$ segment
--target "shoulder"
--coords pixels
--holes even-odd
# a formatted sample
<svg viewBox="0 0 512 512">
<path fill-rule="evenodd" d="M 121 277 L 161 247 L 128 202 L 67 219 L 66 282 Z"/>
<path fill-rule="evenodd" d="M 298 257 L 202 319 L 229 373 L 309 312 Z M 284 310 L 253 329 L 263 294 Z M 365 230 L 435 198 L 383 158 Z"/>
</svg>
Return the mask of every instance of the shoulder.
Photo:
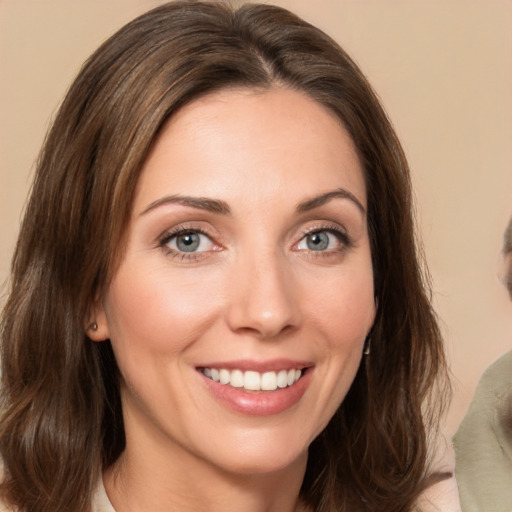
<svg viewBox="0 0 512 512">
<path fill-rule="evenodd" d="M 430 465 L 430 474 L 441 474 L 445 473 L 452 476 L 438 481 L 428 487 L 423 491 L 418 500 L 416 510 L 423 512 L 460 512 L 461 508 L 459 498 L 457 483 L 455 476 L 455 458 L 453 448 L 448 439 L 443 435 L 439 435 L 433 444 L 433 459 Z"/>
<path fill-rule="evenodd" d="M 486 508 L 490 510 L 508 510 L 512 505 L 512 489 L 510 482 L 512 471 L 512 350 L 495 362 L 483 373 L 467 413 L 460 425 L 454 439 L 457 460 L 456 471 L 462 503 L 466 511 L 474 511 Z"/>
<path fill-rule="evenodd" d="M 466 415 L 460 425 L 454 441 L 457 453 L 466 436 L 471 436 L 473 444 L 476 440 L 474 436 L 480 437 L 496 434 L 496 426 L 506 420 L 505 416 L 510 413 L 510 404 L 512 400 L 512 350 L 501 357 L 485 370 L 480 379 Z"/>
<path fill-rule="evenodd" d="M 475 396 L 476 399 L 480 391 L 480 394 L 484 393 L 488 395 L 489 393 L 495 396 L 499 396 L 511 392 L 512 386 L 512 350 L 502 356 L 485 370 L 479 382 Z"/>
<path fill-rule="evenodd" d="M 101 478 L 98 483 L 93 497 L 91 511 L 94 512 L 116 512 L 109 500 L 107 495 Z M 17 512 L 17 509 L 7 504 L 0 495 L 0 512 Z M 3 475 L 4 475 L 2 463 L 0 459 L 0 483 L 3 479 Z"/>
<path fill-rule="evenodd" d="M 470 439 L 473 445 L 477 439 L 484 439 L 490 436 L 495 436 L 496 428 L 500 429 L 500 424 L 507 421 L 507 417 L 511 412 L 510 408 L 512 400 L 512 351 L 509 351 L 485 370 L 480 379 L 474 395 L 467 412 L 459 427 L 454 440 L 457 456 L 466 442 L 466 438 Z"/>
<path fill-rule="evenodd" d="M 16 512 L 16 509 L 6 503 L 2 497 L 1 495 L 0 498 L 0 512 Z M 0 482 L 3 482 L 4 478 L 4 469 L 3 462 L 4 461 L 0 460 Z"/>
<path fill-rule="evenodd" d="M 427 488 L 420 496 L 417 502 L 415 511 L 423 512 L 461 512 L 461 506 L 459 500 L 457 483 L 454 474 L 451 477 L 440 481 Z"/>
<path fill-rule="evenodd" d="M 0 497 L 0 512 L 16 512 L 17 509 L 12 507 L 12 506 L 7 504 L 1 496 Z"/>
<path fill-rule="evenodd" d="M 0 512 L 15 512 L 13 509 L 8 506 L 7 505 L 2 498 L 2 496 L 0 496 Z M 4 465 L 2 460 L 0 458 L 0 483 L 2 483 L 4 479 Z"/>
</svg>

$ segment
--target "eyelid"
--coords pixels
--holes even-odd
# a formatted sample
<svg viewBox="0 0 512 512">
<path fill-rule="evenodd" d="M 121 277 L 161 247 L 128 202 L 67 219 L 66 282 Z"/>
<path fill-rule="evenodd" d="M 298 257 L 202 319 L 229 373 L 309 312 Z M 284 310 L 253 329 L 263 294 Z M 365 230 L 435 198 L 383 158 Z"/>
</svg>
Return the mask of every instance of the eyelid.
<svg viewBox="0 0 512 512">
<path fill-rule="evenodd" d="M 214 247 L 214 243 L 209 236 L 199 232 L 195 231 L 188 231 L 188 230 L 181 233 L 178 233 L 166 239 L 166 244 L 168 248 L 179 253 L 197 253 L 208 252 Z M 180 249 L 178 245 L 180 238 L 190 236 L 198 236 L 198 243 L 197 250 L 193 250 L 189 251 Z M 205 249 L 201 249 L 203 242 L 202 238 L 207 240 L 206 244 L 209 246 Z"/>
<path fill-rule="evenodd" d="M 185 223 L 174 227 L 165 231 L 158 237 L 156 242 L 157 248 L 164 250 L 166 254 L 186 260 L 194 260 L 194 261 L 206 256 L 208 253 L 215 252 L 222 250 L 222 246 L 217 242 L 213 234 L 206 229 L 193 223 Z M 194 251 L 189 253 L 175 249 L 169 246 L 169 242 L 181 235 L 187 234 L 188 233 L 203 235 L 208 238 L 213 246 L 213 248 L 203 251 Z"/>
<path fill-rule="evenodd" d="M 158 237 L 158 243 L 163 244 L 168 243 L 171 239 L 184 234 L 190 233 L 194 233 L 201 234 L 211 239 L 211 235 L 203 229 L 199 227 L 179 226 L 166 231 Z"/>
<path fill-rule="evenodd" d="M 354 242 L 345 229 L 339 225 L 328 222 L 326 223 L 316 224 L 302 230 L 300 238 L 294 245 L 296 248 L 300 242 L 306 237 L 313 234 L 326 231 L 333 234 L 339 238 L 341 247 L 324 251 L 318 251 L 318 254 L 344 250 L 353 246 Z"/>
</svg>

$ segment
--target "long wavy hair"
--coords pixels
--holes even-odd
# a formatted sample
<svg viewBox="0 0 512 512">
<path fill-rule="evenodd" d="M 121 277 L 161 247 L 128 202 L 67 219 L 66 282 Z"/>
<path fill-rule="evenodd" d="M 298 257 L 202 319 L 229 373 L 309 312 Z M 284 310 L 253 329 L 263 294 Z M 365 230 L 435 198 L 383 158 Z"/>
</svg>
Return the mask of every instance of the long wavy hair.
<svg viewBox="0 0 512 512">
<path fill-rule="evenodd" d="M 158 7 L 129 23 L 108 40 L 88 59 L 68 92 L 43 145 L 13 260 L 10 287 L 1 320 L 2 366 L 0 449 L 5 474 L 0 488 L 3 498 L 22 512 L 90 512 L 92 494 L 103 469 L 114 463 L 124 449 L 125 441 L 116 362 L 109 341 L 94 343 L 84 334 L 91 304 L 106 291 L 123 251 L 123 242 L 138 176 L 150 148 L 166 120 L 186 104 L 210 92 L 233 87 L 267 89 L 278 86 L 302 91 L 336 115 L 351 135 L 363 166 L 368 198 L 368 221 L 378 311 L 371 337 L 371 353 L 364 358 L 348 394 L 327 427 L 311 445 L 301 496 L 314 512 L 355 511 L 410 511 L 420 491 L 432 481 L 428 466 L 428 433 L 434 428 L 447 396 L 446 366 L 441 337 L 430 300 L 428 277 L 415 237 L 410 179 L 406 159 L 393 129 L 374 92 L 354 62 L 329 36 L 284 9 L 267 5 L 244 5 L 236 9 L 222 2 L 178 1 Z"/>
</svg>

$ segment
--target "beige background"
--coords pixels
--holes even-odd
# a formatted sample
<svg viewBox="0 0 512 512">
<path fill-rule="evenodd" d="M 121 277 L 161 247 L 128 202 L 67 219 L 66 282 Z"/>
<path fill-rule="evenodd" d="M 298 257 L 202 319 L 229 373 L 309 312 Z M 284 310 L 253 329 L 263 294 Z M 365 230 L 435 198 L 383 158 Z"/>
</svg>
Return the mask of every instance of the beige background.
<svg viewBox="0 0 512 512">
<path fill-rule="evenodd" d="M 379 94 L 396 127 L 410 160 L 418 203 L 418 216 L 434 282 L 436 308 L 442 321 L 455 380 L 455 397 L 447 419 L 447 432 L 452 434 L 463 414 L 482 370 L 512 346 L 512 307 L 498 277 L 502 235 L 512 208 L 512 0 L 277 0 L 278 4 L 290 8 L 335 37 L 362 67 Z M 0 283 L 5 280 L 36 156 L 50 121 L 64 93 L 83 61 L 104 39 L 128 20 L 161 2 L 154 0 L 0 0 Z"/>
</svg>

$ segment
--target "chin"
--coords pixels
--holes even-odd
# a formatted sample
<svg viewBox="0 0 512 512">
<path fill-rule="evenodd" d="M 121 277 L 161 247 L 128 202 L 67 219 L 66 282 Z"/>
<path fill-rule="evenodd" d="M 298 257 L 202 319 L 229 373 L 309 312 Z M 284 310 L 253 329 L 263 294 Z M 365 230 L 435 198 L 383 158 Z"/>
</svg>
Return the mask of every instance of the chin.
<svg viewBox="0 0 512 512">
<path fill-rule="evenodd" d="M 230 473 L 242 476 L 264 476 L 279 473 L 291 469 L 301 469 L 305 470 L 307 459 L 307 450 L 294 457 L 275 456 L 271 457 L 261 456 L 248 457 L 244 460 L 232 461 L 225 465 L 225 470 Z"/>
<path fill-rule="evenodd" d="M 289 434 L 285 437 L 280 433 L 267 432 L 264 436 L 253 433 L 240 439 L 233 435 L 231 443 L 217 446 L 210 459 L 216 465 L 223 468 L 227 472 L 240 475 L 261 475 L 270 474 L 286 470 L 288 468 L 299 468 L 306 465 L 309 443 L 303 440 L 294 443 Z"/>
</svg>

